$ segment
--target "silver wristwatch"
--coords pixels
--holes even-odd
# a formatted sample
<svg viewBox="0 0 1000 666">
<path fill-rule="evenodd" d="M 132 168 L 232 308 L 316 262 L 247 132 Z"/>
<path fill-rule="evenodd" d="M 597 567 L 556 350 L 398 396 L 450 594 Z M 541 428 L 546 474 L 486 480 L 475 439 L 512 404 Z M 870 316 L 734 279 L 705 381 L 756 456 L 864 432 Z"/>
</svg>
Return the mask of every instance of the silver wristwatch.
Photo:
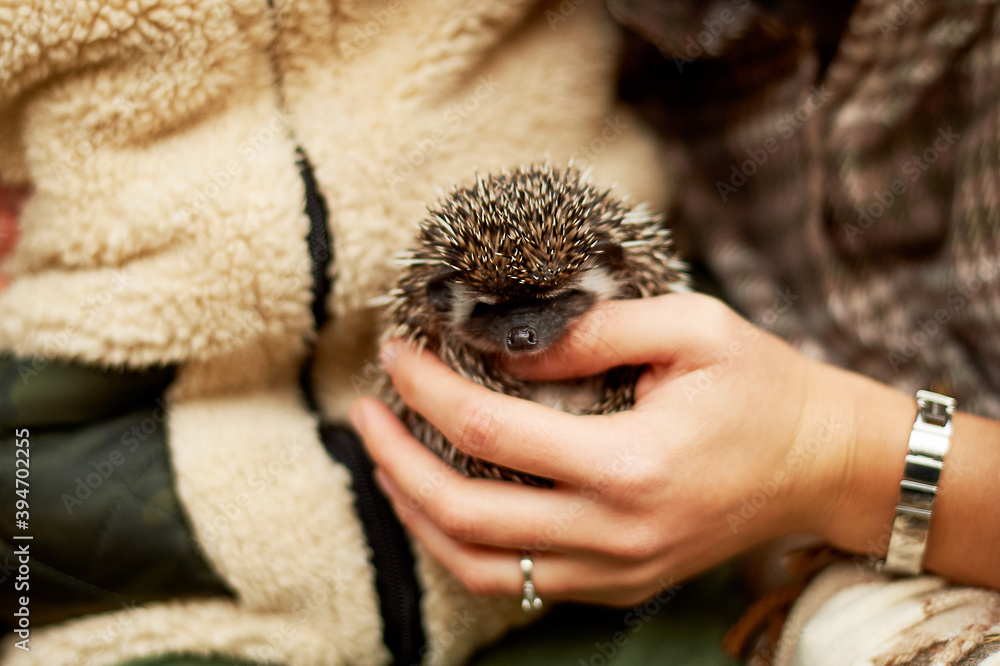
<svg viewBox="0 0 1000 666">
<path fill-rule="evenodd" d="M 916 392 L 918 411 L 910 437 L 900 492 L 886 557 L 880 568 L 888 573 L 914 575 L 921 573 L 933 506 L 944 459 L 949 447 L 952 429 L 951 420 L 957 404 L 955 399 L 926 390 Z"/>
</svg>

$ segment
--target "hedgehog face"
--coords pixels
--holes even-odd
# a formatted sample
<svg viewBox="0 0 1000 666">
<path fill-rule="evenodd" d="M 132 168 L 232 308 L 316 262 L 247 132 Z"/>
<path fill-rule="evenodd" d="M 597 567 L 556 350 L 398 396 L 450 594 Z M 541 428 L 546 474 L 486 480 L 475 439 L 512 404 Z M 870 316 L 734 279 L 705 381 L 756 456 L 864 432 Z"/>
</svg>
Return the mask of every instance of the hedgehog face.
<svg viewBox="0 0 1000 666">
<path fill-rule="evenodd" d="M 561 271 L 559 281 L 551 280 L 544 285 L 524 284 L 508 276 L 505 287 L 496 285 L 486 288 L 476 276 L 453 270 L 446 270 L 427 283 L 426 297 L 440 321 L 440 326 L 470 346 L 482 352 L 516 354 L 541 352 L 559 339 L 573 323 L 600 301 L 615 298 L 621 291 L 615 267 L 608 262 L 608 257 L 620 253 L 621 248 L 609 241 L 601 244 L 609 254 L 592 253 L 593 260 L 574 271 Z"/>
</svg>

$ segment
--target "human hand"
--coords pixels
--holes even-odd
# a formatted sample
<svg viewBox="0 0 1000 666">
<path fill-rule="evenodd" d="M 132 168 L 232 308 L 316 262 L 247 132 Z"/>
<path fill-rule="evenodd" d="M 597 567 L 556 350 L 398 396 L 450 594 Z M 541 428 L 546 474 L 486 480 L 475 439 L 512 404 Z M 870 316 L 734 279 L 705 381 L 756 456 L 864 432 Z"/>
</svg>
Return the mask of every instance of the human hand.
<svg viewBox="0 0 1000 666">
<path fill-rule="evenodd" d="M 493 392 L 460 378 L 431 355 L 398 348 L 382 356 L 400 397 L 429 420 L 457 447 L 472 455 L 556 481 L 550 490 L 459 476 L 411 437 L 384 405 L 368 398 L 358 401 L 352 414 L 378 469 L 377 476 L 402 519 L 417 538 L 474 593 L 520 594 L 521 578 L 517 563 L 520 548 L 534 550 L 536 588 L 543 597 L 631 605 L 646 598 L 665 583 L 687 578 L 762 541 L 787 533 L 817 533 L 835 542 L 847 538 L 843 507 L 855 494 L 853 442 L 855 404 L 875 390 L 895 391 L 807 358 L 707 296 L 674 294 L 646 300 L 611 302 L 594 309 L 553 349 L 510 370 L 529 379 L 552 379 L 593 374 L 620 365 L 650 365 L 639 381 L 634 409 L 605 416 L 575 416 Z"/>
</svg>

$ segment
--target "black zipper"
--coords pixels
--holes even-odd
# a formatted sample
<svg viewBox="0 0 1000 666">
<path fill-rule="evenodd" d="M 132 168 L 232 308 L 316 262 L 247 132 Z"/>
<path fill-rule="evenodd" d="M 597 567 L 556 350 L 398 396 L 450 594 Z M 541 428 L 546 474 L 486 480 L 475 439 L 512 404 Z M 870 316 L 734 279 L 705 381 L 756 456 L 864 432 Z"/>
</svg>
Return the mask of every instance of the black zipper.
<svg viewBox="0 0 1000 666">
<path fill-rule="evenodd" d="M 327 224 L 328 218 L 328 210 L 326 202 L 319 190 L 312 166 L 303 149 L 299 146 L 296 151 L 298 157 L 297 163 L 304 186 L 305 200 L 304 210 L 310 221 L 310 226 L 307 238 L 311 264 L 310 269 L 312 281 L 312 299 L 311 308 L 315 328 L 317 332 L 327 320 L 325 305 L 332 288 L 331 280 L 328 271 L 333 255 Z"/>
<path fill-rule="evenodd" d="M 413 552 L 405 532 L 389 503 L 373 481 L 373 466 L 357 436 L 347 428 L 329 424 L 320 424 L 320 438 L 331 456 L 351 472 L 355 506 L 370 550 L 384 626 L 383 639 L 397 666 L 418 664 L 423 655 L 426 640 L 420 615 L 420 591 L 415 574 Z M 305 210 L 310 222 L 308 238 L 313 283 L 312 312 L 316 331 L 327 319 L 325 304 L 332 287 L 327 270 L 333 254 L 327 228 L 328 208 L 315 179 L 312 166 L 300 146 L 297 150 L 299 167 L 305 190 Z M 312 354 L 303 364 L 300 378 L 304 395 L 312 411 L 320 413 L 313 393 L 311 380 L 313 360 Z"/>
<path fill-rule="evenodd" d="M 426 641 L 421 623 L 419 590 L 414 569 L 414 559 L 409 541 L 391 506 L 374 482 L 372 463 L 353 431 L 344 427 L 326 424 L 320 427 L 322 440 L 331 456 L 351 472 L 356 507 L 372 554 L 372 562 L 376 570 L 376 583 L 384 625 L 384 641 L 390 651 L 397 666 L 419 664 Z"/>
</svg>

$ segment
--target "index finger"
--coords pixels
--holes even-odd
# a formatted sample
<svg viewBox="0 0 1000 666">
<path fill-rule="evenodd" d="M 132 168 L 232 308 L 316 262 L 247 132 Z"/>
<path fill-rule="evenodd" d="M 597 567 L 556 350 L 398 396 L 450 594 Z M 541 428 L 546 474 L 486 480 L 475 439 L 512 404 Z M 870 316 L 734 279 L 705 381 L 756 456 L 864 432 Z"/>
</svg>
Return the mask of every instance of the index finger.
<svg viewBox="0 0 1000 666">
<path fill-rule="evenodd" d="M 395 344 L 393 351 L 384 355 L 393 357 L 387 368 L 395 388 L 404 402 L 422 415 L 442 433 L 448 441 L 467 454 L 520 471 L 576 485 L 587 485 L 605 463 L 612 464 L 613 452 L 606 447 L 587 447 L 586 442 L 610 441 L 611 431 L 606 416 L 574 416 L 537 403 L 496 392 L 460 376 L 429 352 L 420 352 L 401 344 Z"/>
</svg>

